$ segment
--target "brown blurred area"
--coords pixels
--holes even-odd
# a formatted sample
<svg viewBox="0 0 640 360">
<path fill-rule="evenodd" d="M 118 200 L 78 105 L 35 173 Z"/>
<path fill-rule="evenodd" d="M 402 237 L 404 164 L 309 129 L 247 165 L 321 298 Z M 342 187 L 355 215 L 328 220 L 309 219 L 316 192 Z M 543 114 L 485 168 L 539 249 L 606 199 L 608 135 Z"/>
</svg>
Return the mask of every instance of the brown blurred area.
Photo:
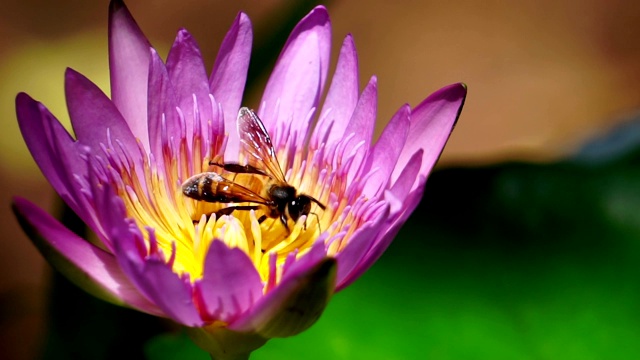
<svg viewBox="0 0 640 360">
<path fill-rule="evenodd" d="M 395 2 L 376 0 L 368 2 L 336 1 L 327 3 L 334 28 L 333 48 L 336 53 L 344 35 L 353 33 L 359 51 L 362 86 L 373 73 L 379 77 L 379 130 L 401 104 L 408 102 L 414 106 L 430 93 L 447 84 L 462 81 L 469 85 L 469 93 L 463 114 L 441 160 L 441 164 L 464 163 L 489 163 L 507 159 L 550 160 L 570 153 L 585 139 L 611 127 L 640 107 L 640 22 L 640 3 L 631 0 L 551 1 L 407 1 Z M 0 359 L 30 359 L 37 356 L 44 329 L 48 266 L 20 230 L 10 210 L 11 197 L 19 194 L 50 210 L 55 196 L 31 158 L 19 134 L 13 104 L 17 92 L 24 91 L 44 103 L 63 121 L 67 121 L 63 90 L 64 67 L 72 67 L 87 76 L 108 92 L 107 31 L 107 1 L 62 1 L 26 0 L 4 2 L 0 17 L 0 103 L 2 129 L 0 133 L 1 217 L 3 236 L 0 263 Z M 288 2 L 280 0 L 256 3 L 246 0 L 235 2 L 204 0 L 170 1 L 150 1 L 138 0 L 127 4 L 145 33 L 162 53 L 166 53 L 178 28 L 185 27 L 198 39 L 208 67 L 212 65 L 220 41 L 239 10 L 247 12 L 253 21 L 256 41 L 265 38 L 271 25 L 287 12 Z"/>
</svg>

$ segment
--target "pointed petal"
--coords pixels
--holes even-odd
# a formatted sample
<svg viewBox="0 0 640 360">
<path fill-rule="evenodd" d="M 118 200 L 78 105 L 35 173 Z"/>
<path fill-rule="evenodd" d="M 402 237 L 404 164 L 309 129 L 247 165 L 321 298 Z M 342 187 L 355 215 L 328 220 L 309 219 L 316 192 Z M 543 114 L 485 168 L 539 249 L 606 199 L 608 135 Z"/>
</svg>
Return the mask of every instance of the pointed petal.
<svg viewBox="0 0 640 360">
<path fill-rule="evenodd" d="M 81 74 L 71 69 L 67 69 L 65 76 L 65 93 L 72 125 L 77 138 L 82 144 L 89 146 L 94 154 L 102 154 L 100 144 L 108 145 L 117 141 L 121 143 L 133 159 L 139 160 L 141 156 L 136 140 L 124 119 L 114 105 L 98 87 Z"/>
<path fill-rule="evenodd" d="M 355 179 L 356 174 L 360 171 L 360 167 L 365 160 L 365 156 L 370 147 L 375 126 L 377 111 L 377 78 L 373 76 L 364 90 L 357 104 L 352 117 L 345 131 L 345 136 L 355 135 L 350 140 L 349 144 L 345 148 L 343 153 L 350 157 L 355 157 L 350 166 L 347 179 L 349 184 Z M 329 143 L 329 148 L 333 145 Z"/>
<path fill-rule="evenodd" d="M 344 136 L 346 128 L 352 116 L 358 101 L 359 89 L 358 80 L 359 82 L 357 53 L 353 39 L 351 35 L 347 35 L 343 42 L 335 72 L 325 101 L 323 106 L 323 110 L 313 135 L 311 143 L 314 148 L 317 148 L 320 143 L 335 143 L 341 140 Z"/>
<path fill-rule="evenodd" d="M 392 209 L 392 215 L 394 215 L 400 211 L 407 211 L 404 203 L 414 184 L 416 184 L 420 174 L 420 168 L 423 162 L 424 153 L 422 149 L 419 149 L 409 160 L 405 167 L 391 187 L 390 192 L 398 201 L 401 206 L 399 209 Z"/>
<path fill-rule="evenodd" d="M 23 229 L 46 259 L 58 270 L 80 287 L 95 296 L 118 305 L 126 305 L 154 315 L 163 316 L 162 312 L 141 294 L 137 290 L 122 271 L 113 255 L 92 245 L 69 230 L 48 214 L 25 199 L 14 198 L 13 210 Z"/>
<path fill-rule="evenodd" d="M 149 132 L 150 148 L 160 166 L 164 165 L 163 157 L 163 142 L 168 142 L 170 138 L 180 134 L 180 120 L 177 112 L 178 102 L 165 65 L 155 50 L 151 49 L 151 61 L 149 71 L 149 91 L 148 98 Z"/>
<path fill-rule="evenodd" d="M 398 213 L 388 221 L 384 228 L 378 235 L 373 245 L 369 251 L 358 266 L 353 272 L 342 288 L 345 288 L 367 271 L 382 255 L 392 242 L 408 218 L 421 201 L 424 188 L 424 181 L 422 181 L 422 185 L 410 193 L 407 197 L 403 205 L 405 211 Z"/>
<path fill-rule="evenodd" d="M 317 107 L 327 76 L 330 59 L 331 29 L 328 13 L 324 7 L 318 6 L 299 22 L 292 32 L 283 49 L 265 89 L 259 113 L 267 130 L 275 137 L 279 135 L 273 131 L 278 128 L 278 122 L 291 123 L 291 134 L 297 134 L 296 143 L 291 145 L 301 145 L 305 140 L 309 124 L 308 120 L 311 109 Z"/>
<path fill-rule="evenodd" d="M 77 178 L 85 178 L 87 173 L 87 161 L 83 158 L 88 153 L 88 149 L 74 140 L 66 130 L 52 114 L 40 103 L 34 100 L 26 94 L 22 93 L 16 97 L 16 108 L 19 125 L 24 139 L 31 153 L 44 175 L 61 197 L 80 218 L 99 235 L 105 234 L 96 219 L 92 208 L 83 194 Z"/>
<path fill-rule="evenodd" d="M 304 266 L 296 267 L 292 266 L 290 270 L 283 278 L 278 286 L 261 299 L 251 310 L 229 326 L 231 330 L 242 332 L 253 332 L 267 338 L 292 336 L 303 331 L 313 324 L 319 318 L 333 293 L 335 285 L 336 269 L 336 260 L 331 258 L 321 258 L 317 262 L 315 258 L 319 252 L 311 252 L 305 256 L 313 257 L 315 261 L 307 261 Z"/>
<path fill-rule="evenodd" d="M 188 279 L 183 279 L 173 272 L 170 265 L 160 258 L 141 254 L 142 250 L 147 251 L 143 238 L 136 225 L 127 221 L 123 201 L 113 194 L 113 190 L 109 186 L 104 186 L 102 194 L 96 194 L 96 207 L 104 210 L 102 221 L 109 232 L 108 234 L 113 241 L 116 258 L 120 266 L 139 291 L 159 307 L 166 316 L 177 322 L 186 326 L 200 326 L 204 324 L 200 317 L 192 297 L 192 287 Z"/>
<path fill-rule="evenodd" d="M 109 9 L 109 58 L 111 86 L 111 99 L 126 121 L 134 136 L 141 141 L 146 150 L 149 150 L 149 142 L 147 130 L 147 81 L 149 65 L 149 52 L 150 44 L 131 15 L 127 8 L 121 0 L 112 0 Z"/>
<path fill-rule="evenodd" d="M 428 97 L 411 112 L 411 126 L 408 138 L 392 176 L 393 180 L 397 179 L 401 171 L 414 153 L 419 149 L 423 149 L 424 153 L 420 173 L 426 176 L 432 169 L 440 155 L 461 112 L 467 92 L 466 85 L 459 83 L 444 87 Z M 413 186 L 414 190 L 417 184 Z"/>
<path fill-rule="evenodd" d="M 251 259 L 242 251 L 236 248 L 230 249 L 221 241 L 212 241 L 205 260 L 203 277 L 200 284 L 203 298 L 208 314 L 215 318 L 228 323 L 233 321 L 241 314 L 248 310 L 256 301 L 262 297 L 262 284 L 261 279 Z"/>
<path fill-rule="evenodd" d="M 403 105 L 392 118 L 383 131 L 380 137 L 374 146 L 367 160 L 366 171 L 373 171 L 372 176 L 368 178 L 363 190 L 364 194 L 371 198 L 387 187 L 392 172 L 397 162 L 402 150 L 402 146 L 405 142 L 409 132 L 410 123 L 409 119 L 410 109 L 408 105 Z"/>
<path fill-rule="evenodd" d="M 382 206 L 372 217 L 377 220 L 368 224 L 358 229 L 351 237 L 347 245 L 336 257 L 338 265 L 337 272 L 336 293 L 345 287 L 347 283 L 351 283 L 351 279 L 355 268 L 365 259 L 365 255 L 372 247 L 379 232 L 384 219 L 386 219 L 389 213 L 389 206 Z"/>
<path fill-rule="evenodd" d="M 411 191 L 404 199 L 402 203 L 402 211 L 396 211 L 394 216 L 392 214 L 378 234 L 370 250 L 366 253 L 357 267 L 350 275 L 348 279 L 341 285 L 341 289 L 349 285 L 363 274 L 379 259 L 389 246 L 396 236 L 408 218 L 413 212 L 420 202 L 424 191 L 424 186 L 426 182 L 426 177 L 419 176 L 417 183 L 419 184 L 417 188 Z M 391 191 L 387 191 L 386 197 L 394 197 Z M 394 201 L 388 201 L 391 203 Z"/>
<path fill-rule="evenodd" d="M 178 33 L 171 49 L 167 57 L 167 69 L 170 81 L 175 91 L 176 96 L 179 105 L 184 114 L 186 123 L 186 135 L 189 140 L 193 137 L 195 126 L 195 121 L 200 121 L 200 129 L 206 129 L 208 121 L 218 121 L 218 119 L 212 119 L 212 108 L 209 96 L 209 86 L 205 68 L 202 58 L 200 50 L 194 39 L 185 29 L 181 29 Z M 196 118 L 196 113 L 194 110 L 194 95 L 197 102 L 196 112 L 197 110 L 199 119 Z"/>
<path fill-rule="evenodd" d="M 49 181 L 55 190 L 62 196 L 72 201 L 71 207 L 78 201 L 74 197 L 75 193 L 74 189 L 75 185 L 73 179 L 70 174 L 75 173 L 81 174 L 87 172 L 84 168 L 85 162 L 80 159 L 76 144 L 74 140 L 59 122 L 41 103 L 37 102 L 25 93 L 19 93 L 16 98 L 16 112 L 19 125 L 23 138 L 33 157 L 44 175 Z M 66 155 L 70 156 L 69 164 L 72 168 L 67 168 L 63 162 Z M 60 148 L 56 148 L 55 144 L 60 144 Z"/>
<path fill-rule="evenodd" d="M 224 157 L 229 160 L 235 160 L 230 156 L 238 153 L 239 141 L 236 131 L 237 114 L 241 104 L 249 65 L 253 36 L 251 23 L 247 15 L 243 13 L 239 13 L 222 43 L 209 80 L 210 91 L 221 105 L 224 113 L 225 131 L 229 136 L 227 147 L 229 155 Z"/>
</svg>

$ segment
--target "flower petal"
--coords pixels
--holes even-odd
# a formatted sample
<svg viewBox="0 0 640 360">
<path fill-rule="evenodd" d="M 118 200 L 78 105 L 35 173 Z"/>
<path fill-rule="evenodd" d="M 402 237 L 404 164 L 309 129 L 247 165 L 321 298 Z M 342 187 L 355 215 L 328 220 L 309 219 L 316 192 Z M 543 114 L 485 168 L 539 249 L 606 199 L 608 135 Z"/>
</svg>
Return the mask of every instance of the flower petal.
<svg viewBox="0 0 640 360">
<path fill-rule="evenodd" d="M 422 103 L 412 110 L 410 131 L 404 148 L 399 158 L 398 163 L 392 175 L 392 181 L 396 180 L 408 161 L 418 149 L 423 149 L 424 153 L 420 173 L 425 175 L 429 173 L 442 152 L 444 146 L 460 114 L 466 95 L 467 89 L 464 84 L 458 83 L 443 88 L 426 98 Z M 414 183 L 413 190 L 418 186 Z"/>
<path fill-rule="evenodd" d="M 358 60 L 355 45 L 351 35 L 347 35 L 344 40 L 340 53 L 337 64 L 327 96 L 323 106 L 323 110 L 313 134 L 310 144 L 312 148 L 317 148 L 321 143 L 334 144 L 341 140 L 344 136 L 346 127 L 349 123 L 358 101 L 359 91 Z"/>
<path fill-rule="evenodd" d="M 317 107 L 327 76 L 330 59 L 331 31 L 329 16 L 324 7 L 318 6 L 299 22 L 290 35 L 277 61 L 276 65 L 266 86 L 259 113 L 266 128 L 274 139 L 274 144 L 284 145 L 284 141 L 289 140 L 280 138 L 281 134 L 276 131 L 281 124 L 290 124 L 290 133 L 294 142 L 288 146 L 301 146 L 304 142 L 307 135 L 311 110 Z"/>
<path fill-rule="evenodd" d="M 73 128 L 77 138 L 83 144 L 89 146 L 94 154 L 102 154 L 101 145 L 115 144 L 116 141 L 122 144 L 128 155 L 138 163 L 141 156 L 136 140 L 124 119 L 116 107 L 98 87 L 81 74 L 71 69 L 67 69 L 65 76 L 65 93 L 69 112 Z"/>
<path fill-rule="evenodd" d="M 377 79 L 374 75 L 368 83 L 359 99 L 351 119 L 345 130 L 345 137 L 353 135 L 344 149 L 343 156 L 353 157 L 349 170 L 347 180 L 349 185 L 355 180 L 356 174 L 360 172 L 361 166 L 365 160 L 366 154 L 369 150 L 374 130 L 377 112 Z M 328 146 L 334 145 L 329 143 Z"/>
<path fill-rule="evenodd" d="M 225 131 L 229 136 L 226 152 L 230 156 L 225 156 L 226 160 L 236 161 L 239 147 L 239 141 L 236 131 L 237 114 L 241 104 L 249 65 L 253 36 L 251 23 L 247 15 L 243 13 L 239 13 L 222 43 L 209 80 L 210 91 L 221 105 L 224 113 Z"/>
<path fill-rule="evenodd" d="M 19 93 L 16 98 L 16 112 L 19 125 L 23 138 L 33 157 L 44 175 L 49 181 L 55 190 L 63 197 L 71 200 L 70 206 L 77 209 L 74 189 L 75 185 L 71 173 L 79 174 L 86 173 L 85 162 L 80 159 L 77 144 L 74 140 L 54 116 L 41 103 L 37 102 L 25 93 Z M 70 156 L 69 169 L 63 163 L 66 155 Z"/>
<path fill-rule="evenodd" d="M 377 221 L 369 223 L 355 231 L 353 235 L 351 236 L 347 245 L 336 257 L 338 264 L 336 286 L 336 292 L 342 290 L 345 286 L 353 281 L 352 278 L 357 278 L 361 274 L 354 274 L 354 269 L 364 260 L 364 256 L 371 248 L 374 244 L 375 238 L 381 230 L 380 227 L 389 214 L 389 207 L 388 206 L 382 206 L 374 212 L 372 216 Z"/>
<path fill-rule="evenodd" d="M 303 331 L 318 320 L 334 291 L 336 274 L 336 260 L 331 258 L 321 258 L 317 262 L 317 256 L 320 252 L 309 251 L 300 261 L 306 257 L 313 258 L 313 261 L 304 261 L 304 266 L 292 266 L 277 287 L 262 298 L 251 310 L 229 326 L 231 330 L 242 332 L 253 332 L 267 338 L 292 336 Z"/>
<path fill-rule="evenodd" d="M 122 271 L 113 255 L 91 244 L 73 233 L 48 214 L 27 200 L 15 197 L 13 207 L 15 214 L 24 230 L 45 258 L 58 270 L 80 287 L 95 296 L 112 303 L 120 305 L 126 305 L 147 313 L 159 316 L 164 316 L 162 312 L 137 291 Z"/>
<path fill-rule="evenodd" d="M 190 143 L 197 126 L 201 129 L 206 129 L 208 121 L 218 121 L 218 119 L 213 119 L 212 106 L 209 95 L 209 86 L 205 68 L 199 47 L 188 31 L 181 29 L 178 33 L 174 43 L 167 57 L 167 69 L 172 86 L 173 85 L 179 105 L 184 114 L 186 124 L 186 137 Z M 195 99 L 197 106 L 193 103 Z M 195 123 L 199 120 L 199 124 Z"/>
<path fill-rule="evenodd" d="M 177 111 L 178 104 L 175 92 L 170 81 L 166 67 L 155 50 L 151 49 L 151 60 L 149 68 L 149 91 L 148 98 L 149 130 L 150 150 L 155 155 L 158 166 L 163 166 L 166 160 L 163 157 L 163 146 L 173 137 L 178 137 L 181 132 L 180 120 Z"/>
<path fill-rule="evenodd" d="M 401 205 L 401 208 L 397 209 L 392 209 L 392 215 L 399 211 L 406 211 L 406 207 L 404 205 L 405 200 L 419 176 L 420 168 L 423 162 L 424 151 L 420 148 L 409 160 L 402 172 L 390 188 L 390 192 L 398 201 Z"/>
<path fill-rule="evenodd" d="M 67 131 L 51 113 L 40 103 L 34 100 L 26 94 L 20 92 L 16 99 L 16 108 L 19 125 L 24 139 L 31 153 L 44 175 L 49 181 L 55 190 L 73 211 L 99 235 L 103 237 L 104 232 L 96 218 L 92 208 L 83 194 L 77 179 L 84 179 L 87 174 L 87 161 L 83 157 L 88 153 L 88 149 L 74 140 Z"/>
<path fill-rule="evenodd" d="M 173 320 L 186 326 L 202 326 L 204 323 L 200 317 L 192 297 L 192 287 L 188 279 L 182 279 L 172 271 L 171 265 L 156 256 L 151 256 L 140 253 L 147 250 L 143 237 L 136 225 L 128 221 L 122 200 L 113 194 L 113 190 L 108 186 L 104 186 L 101 194 L 96 194 L 97 207 L 103 209 L 102 220 L 109 232 L 109 237 L 113 239 L 115 254 L 120 266 L 139 291 L 159 307 L 165 315 Z"/>
<path fill-rule="evenodd" d="M 131 15 L 127 8 L 121 0 L 112 0 L 109 9 L 109 55 L 111 86 L 111 99 L 126 121 L 134 136 L 141 141 L 145 149 L 149 151 L 149 142 L 147 130 L 147 82 L 149 63 L 149 52 L 150 44 Z"/>
<path fill-rule="evenodd" d="M 229 323 L 235 320 L 238 316 L 246 311 L 262 297 L 262 284 L 261 279 L 250 258 L 239 248 L 230 249 L 221 241 L 214 240 L 211 244 L 206 257 L 204 267 L 204 274 L 200 284 L 203 299 L 207 309 L 207 313 L 214 318 Z"/>
<path fill-rule="evenodd" d="M 371 199 L 388 186 L 391 173 L 395 167 L 402 150 L 402 146 L 405 142 L 409 132 L 410 123 L 409 119 L 410 113 L 410 108 L 407 104 L 399 109 L 386 126 L 367 159 L 367 164 L 365 168 L 367 172 L 372 172 L 372 176 L 369 177 L 363 189 L 363 193 Z"/>
</svg>

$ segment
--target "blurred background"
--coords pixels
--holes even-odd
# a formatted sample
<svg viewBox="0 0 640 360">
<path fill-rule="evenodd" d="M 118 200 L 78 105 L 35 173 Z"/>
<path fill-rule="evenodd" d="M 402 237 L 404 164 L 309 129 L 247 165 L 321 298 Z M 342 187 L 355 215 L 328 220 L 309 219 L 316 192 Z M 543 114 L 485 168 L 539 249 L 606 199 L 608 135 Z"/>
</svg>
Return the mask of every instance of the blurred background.
<svg viewBox="0 0 640 360">
<path fill-rule="evenodd" d="M 397 108 L 406 102 L 415 105 L 443 85 L 461 81 L 469 85 L 469 95 L 457 126 L 430 181 L 421 206 L 377 265 L 355 284 L 336 296 L 319 322 L 307 332 L 292 339 L 274 340 L 255 353 L 255 358 L 380 359 L 640 359 L 640 131 L 637 125 L 640 102 L 640 3 L 631 0 L 553 1 L 367 1 L 325 1 L 332 19 L 334 54 L 346 33 L 353 33 L 358 49 L 362 87 L 374 73 L 379 83 L 378 133 Z M 56 276 L 20 229 L 10 209 L 11 196 L 21 195 L 56 213 L 60 203 L 28 153 L 17 128 L 14 106 L 15 95 L 22 90 L 46 104 L 60 120 L 68 122 L 63 90 L 64 69 L 69 66 L 86 75 L 108 93 L 107 22 L 108 1 L 5 0 L 0 17 L 0 179 L 2 246 L 0 253 L 0 359 L 96 359 L 125 358 L 124 347 L 135 345 L 140 355 L 152 359 L 207 358 L 186 339 L 157 320 L 94 300 Z M 220 42 L 238 11 L 245 11 L 253 21 L 255 36 L 247 104 L 255 106 L 276 56 L 294 24 L 319 2 L 184 0 L 130 0 L 126 4 L 153 45 L 165 55 L 179 27 L 186 27 L 198 41 L 209 69 L 212 65 Z"/>
</svg>

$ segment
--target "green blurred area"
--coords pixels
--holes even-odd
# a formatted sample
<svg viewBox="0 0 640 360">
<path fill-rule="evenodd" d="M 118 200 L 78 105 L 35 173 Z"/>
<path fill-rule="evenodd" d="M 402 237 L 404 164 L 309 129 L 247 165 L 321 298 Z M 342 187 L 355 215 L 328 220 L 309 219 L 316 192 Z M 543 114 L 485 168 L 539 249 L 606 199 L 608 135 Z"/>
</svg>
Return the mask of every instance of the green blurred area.
<svg viewBox="0 0 640 360">
<path fill-rule="evenodd" d="M 566 163 L 546 165 L 506 164 L 489 168 L 461 168 L 438 171 L 431 177 L 423 202 L 382 259 L 357 283 L 336 296 L 323 318 L 309 331 L 293 339 L 275 340 L 256 353 L 255 359 L 287 358 L 348 359 L 621 359 L 640 358 L 640 266 L 640 166 L 627 162 L 593 168 Z"/>
<path fill-rule="evenodd" d="M 542 165 L 513 163 L 481 168 L 453 168 L 436 171 L 429 180 L 423 202 L 377 264 L 353 285 L 335 296 L 325 313 L 311 329 L 293 338 L 272 340 L 253 354 L 252 359 L 542 359 L 640 359 L 640 266 L 640 167 L 634 154 L 622 157 L 599 165 L 571 162 Z M 138 348 L 150 359 L 208 359 L 180 332 L 161 334 L 165 329 L 157 321 L 143 320 L 149 322 L 145 340 L 154 332 L 159 335 Z M 135 320 L 137 337 L 143 339 L 140 318 L 145 316 L 104 304 L 111 315 L 93 322 L 84 317 L 75 324 L 94 337 L 102 330 L 113 348 L 120 348 L 124 339 L 131 345 L 131 336 L 114 336 L 114 321 L 123 329 L 123 318 Z M 61 358 L 53 350 L 47 358 Z M 114 356 L 120 353 L 103 349 Z"/>
</svg>

